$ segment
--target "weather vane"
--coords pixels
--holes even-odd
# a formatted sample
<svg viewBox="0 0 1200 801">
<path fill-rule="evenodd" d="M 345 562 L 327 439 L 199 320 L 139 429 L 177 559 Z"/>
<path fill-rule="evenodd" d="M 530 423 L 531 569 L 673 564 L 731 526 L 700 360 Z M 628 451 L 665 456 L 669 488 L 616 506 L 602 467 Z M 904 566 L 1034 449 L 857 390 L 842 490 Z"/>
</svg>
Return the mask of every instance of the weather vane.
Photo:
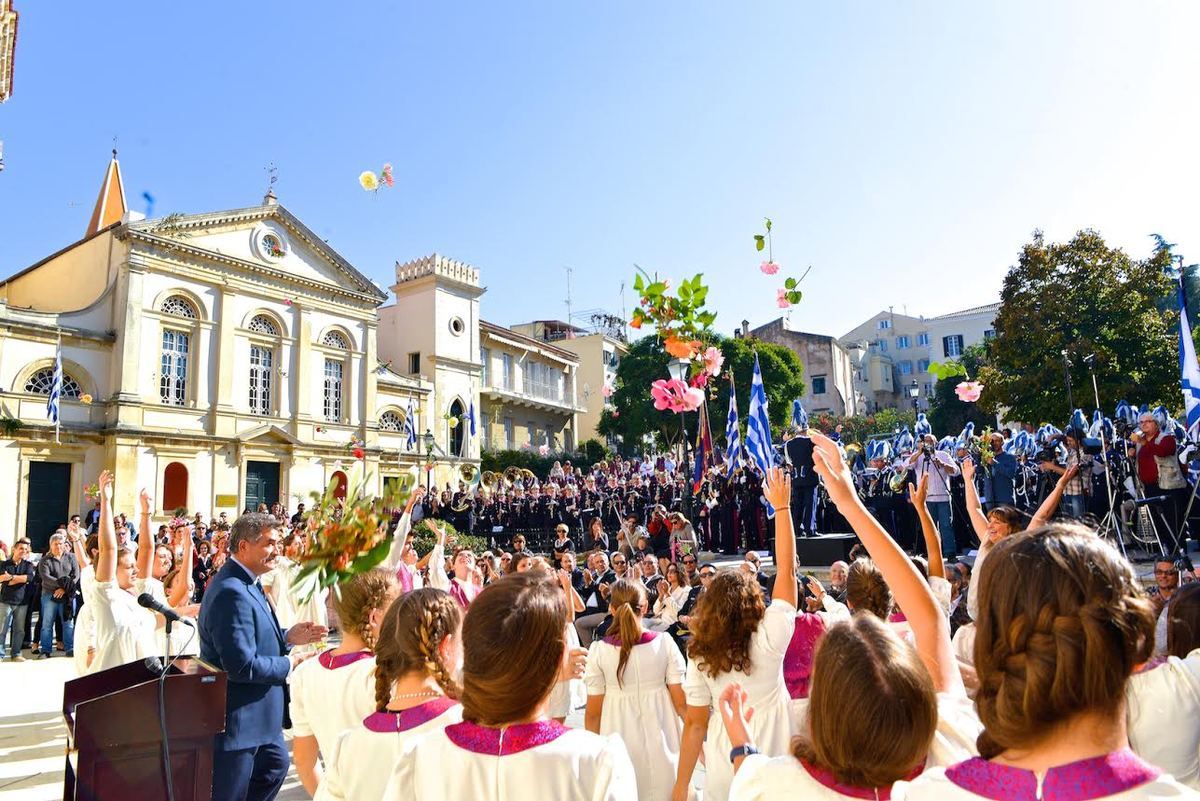
<svg viewBox="0 0 1200 801">
<path fill-rule="evenodd" d="M 273 195 L 273 188 L 277 181 L 277 175 L 278 171 L 276 166 L 272 160 L 268 166 L 264 168 L 268 175 L 268 193 Z"/>
</svg>

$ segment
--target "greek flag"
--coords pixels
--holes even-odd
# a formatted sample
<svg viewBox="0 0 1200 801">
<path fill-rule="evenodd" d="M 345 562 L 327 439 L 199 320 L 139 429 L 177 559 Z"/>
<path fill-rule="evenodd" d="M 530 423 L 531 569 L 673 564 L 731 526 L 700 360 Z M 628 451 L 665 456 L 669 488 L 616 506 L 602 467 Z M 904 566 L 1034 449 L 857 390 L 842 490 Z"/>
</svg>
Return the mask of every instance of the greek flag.
<svg viewBox="0 0 1200 801">
<path fill-rule="evenodd" d="M 476 417 L 473 400 L 472 398 L 469 407 L 468 417 L 469 425 L 469 433 L 473 438 L 476 434 Z"/>
<path fill-rule="evenodd" d="M 405 422 L 405 428 L 407 436 L 406 441 L 406 446 L 407 450 L 411 451 L 415 450 L 417 443 L 417 438 L 415 418 L 415 411 L 411 399 L 408 405 L 408 410 Z"/>
<path fill-rule="evenodd" d="M 727 476 L 732 476 L 733 472 L 738 464 L 741 446 L 736 398 L 733 375 L 731 370 L 730 375 L 730 390 L 729 409 L 727 418 L 726 437 L 727 443 L 725 457 L 727 464 Z"/>
<path fill-rule="evenodd" d="M 1189 435 L 1194 436 L 1200 431 L 1200 368 L 1194 346 L 1181 277 L 1178 290 L 1180 307 L 1180 342 L 1179 346 L 1181 377 L 1181 385 L 1184 397 L 1185 415 L 1185 426 Z"/>
<path fill-rule="evenodd" d="M 746 446 L 750 456 L 765 475 L 774 463 L 768 414 L 768 405 L 758 357 L 756 353 L 750 398 L 750 403 L 747 428 Z M 768 503 L 767 508 L 769 517 L 774 514 L 774 509 Z"/>
<path fill-rule="evenodd" d="M 62 375 L 61 352 L 56 350 L 56 357 L 54 365 L 52 382 L 47 403 L 47 414 L 50 421 L 57 426 L 59 422 L 59 402 L 62 392 L 63 377 Z"/>
</svg>

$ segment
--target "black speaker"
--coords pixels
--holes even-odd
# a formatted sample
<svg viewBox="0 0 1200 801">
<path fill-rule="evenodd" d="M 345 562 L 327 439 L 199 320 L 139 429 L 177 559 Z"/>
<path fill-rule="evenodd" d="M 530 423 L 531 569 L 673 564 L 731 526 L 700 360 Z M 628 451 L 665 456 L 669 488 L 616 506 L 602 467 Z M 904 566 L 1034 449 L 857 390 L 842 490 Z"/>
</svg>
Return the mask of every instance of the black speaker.
<svg viewBox="0 0 1200 801">
<path fill-rule="evenodd" d="M 848 561 L 850 551 L 857 542 L 857 537 L 852 533 L 845 534 L 825 534 L 814 537 L 802 538 L 797 539 L 797 552 L 801 568 L 816 566 L 828 566 L 837 561 Z"/>
</svg>

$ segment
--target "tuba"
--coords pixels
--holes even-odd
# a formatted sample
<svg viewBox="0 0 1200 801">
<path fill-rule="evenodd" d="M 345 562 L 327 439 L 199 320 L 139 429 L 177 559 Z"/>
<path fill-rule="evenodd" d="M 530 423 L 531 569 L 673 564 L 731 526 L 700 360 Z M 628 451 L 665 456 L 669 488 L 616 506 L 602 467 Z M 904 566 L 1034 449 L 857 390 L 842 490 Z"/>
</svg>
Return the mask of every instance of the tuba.
<svg viewBox="0 0 1200 801">
<path fill-rule="evenodd" d="M 510 466 L 505 469 L 502 475 L 506 488 L 512 488 L 521 480 L 521 469 L 515 466 Z"/>
<path fill-rule="evenodd" d="M 888 482 L 889 489 L 894 493 L 900 493 L 904 490 L 911 472 L 910 468 L 895 468 Z"/>
<path fill-rule="evenodd" d="M 481 480 L 481 474 L 477 465 L 466 463 L 459 466 L 459 474 L 462 481 L 470 488 L 476 486 Z"/>
<path fill-rule="evenodd" d="M 863 446 L 859 443 L 853 442 L 844 446 L 845 458 L 848 464 L 853 464 L 863 452 Z"/>
</svg>

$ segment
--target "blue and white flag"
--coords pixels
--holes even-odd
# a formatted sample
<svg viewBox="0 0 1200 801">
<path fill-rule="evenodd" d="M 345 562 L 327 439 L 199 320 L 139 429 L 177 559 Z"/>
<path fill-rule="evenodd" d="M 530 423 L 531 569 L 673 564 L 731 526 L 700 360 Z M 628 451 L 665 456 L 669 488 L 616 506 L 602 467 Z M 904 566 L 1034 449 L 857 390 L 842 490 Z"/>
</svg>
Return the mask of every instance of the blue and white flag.
<svg viewBox="0 0 1200 801">
<path fill-rule="evenodd" d="M 792 426 L 798 429 L 803 430 L 808 428 L 808 416 L 806 411 L 803 406 L 802 402 L 798 399 L 794 399 L 792 410 Z"/>
<path fill-rule="evenodd" d="M 417 447 L 417 440 L 415 416 L 415 412 L 411 398 L 408 405 L 408 412 L 405 420 L 406 442 L 406 446 L 407 450 L 412 451 Z"/>
<path fill-rule="evenodd" d="M 473 438 L 476 434 L 476 417 L 473 400 L 472 398 L 469 407 L 468 415 L 469 427 L 469 433 Z"/>
<path fill-rule="evenodd" d="M 1184 425 L 1189 436 L 1197 435 L 1200 424 L 1200 365 L 1197 361 L 1181 278 L 1179 286 L 1180 320 L 1180 343 L 1179 348 L 1181 372 L 1181 385 L 1184 397 L 1185 420 Z"/>
<path fill-rule="evenodd" d="M 51 385 L 47 403 L 47 417 L 55 427 L 56 442 L 58 442 L 60 417 L 59 400 L 62 394 L 63 378 L 61 359 L 61 349 L 56 349 L 56 354 Z"/>
<path fill-rule="evenodd" d="M 763 383 L 758 357 L 756 353 L 750 397 L 746 442 L 747 451 L 764 475 L 774 466 L 773 454 L 768 413 L 768 404 Z M 768 516 L 773 516 L 774 508 L 767 503 Z"/>
<path fill-rule="evenodd" d="M 729 409 L 727 418 L 726 435 L 727 447 L 726 445 L 725 459 L 727 463 L 727 476 L 732 476 L 734 471 L 738 464 L 741 447 L 737 405 L 732 370 L 730 376 L 730 394 Z"/>
</svg>

